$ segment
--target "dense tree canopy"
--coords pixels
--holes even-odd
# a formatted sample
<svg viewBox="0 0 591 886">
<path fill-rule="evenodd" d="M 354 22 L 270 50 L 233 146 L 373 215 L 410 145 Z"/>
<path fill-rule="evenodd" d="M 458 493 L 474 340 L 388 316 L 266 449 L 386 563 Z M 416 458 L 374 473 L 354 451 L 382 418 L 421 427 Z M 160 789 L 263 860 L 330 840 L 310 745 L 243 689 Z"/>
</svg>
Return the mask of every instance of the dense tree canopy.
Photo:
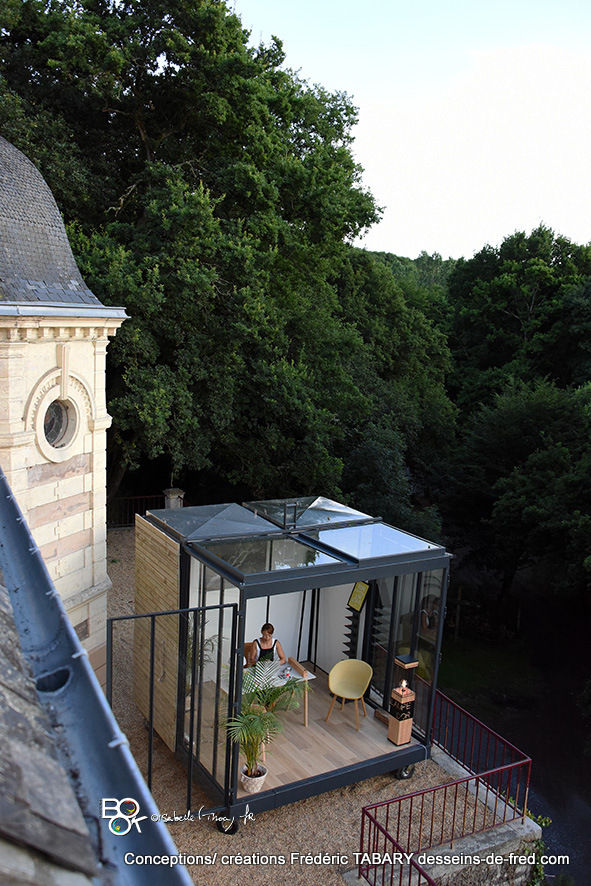
<svg viewBox="0 0 591 886">
<path fill-rule="evenodd" d="M 469 260 L 458 261 L 449 278 L 449 297 L 453 312 L 452 336 L 455 361 L 455 386 L 459 403 L 469 412 L 481 402 L 486 403 L 492 394 L 501 391 L 508 378 L 527 380 L 547 378 L 563 386 L 584 380 L 574 367 L 570 369 L 565 357 L 572 346 L 567 340 L 572 333 L 572 312 L 573 288 L 580 285 L 591 273 L 591 246 L 578 246 L 541 225 L 529 235 L 521 232 L 510 235 L 497 249 L 487 246 Z"/>
<path fill-rule="evenodd" d="M 105 303 L 125 305 L 130 316 L 110 348 L 109 407 L 114 419 L 109 451 L 112 492 L 127 469 L 156 464 L 183 484 L 231 487 L 256 496 L 312 492 L 345 493 L 367 505 L 378 494 L 386 517 L 423 525 L 410 508 L 411 494 L 430 485 L 433 448 L 448 437 L 454 414 L 443 387 L 448 358 L 445 338 L 383 262 L 350 246 L 356 235 L 379 217 L 375 202 L 363 188 L 350 148 L 356 111 L 346 95 L 310 86 L 285 67 L 280 41 L 253 49 L 239 20 L 221 0 L 25 0 L 9 0 L 0 12 L 0 131 L 40 165 L 68 222 L 75 254 L 91 287 Z M 426 522 L 438 528 L 427 501 Z"/>
<path fill-rule="evenodd" d="M 252 49 L 240 21 L 221 0 L 7 0 L 0 10 L 0 132 L 39 164 L 65 216 L 75 253 L 90 286 L 105 303 L 126 305 L 129 316 L 110 348 L 109 407 L 114 419 L 109 447 L 110 487 L 113 493 L 129 468 L 161 485 L 173 479 L 204 499 L 320 492 L 345 496 L 351 503 L 423 534 L 439 535 L 441 509 L 448 539 L 498 575 L 499 592 L 508 593 L 516 576 L 543 564 L 555 586 L 583 592 L 589 582 L 589 387 L 591 379 L 591 247 L 574 245 L 545 227 L 509 236 L 498 248 L 486 246 L 471 259 L 454 262 L 423 253 L 415 260 L 357 250 L 352 241 L 380 215 L 350 151 L 356 111 L 348 96 L 310 85 L 285 68 L 281 42 Z"/>
<path fill-rule="evenodd" d="M 459 408 L 460 432 L 450 465 L 449 495 L 443 505 L 447 529 L 475 562 L 498 576 L 498 594 L 505 596 L 517 580 L 535 585 L 537 594 L 585 595 L 591 585 L 591 505 L 589 467 L 591 455 L 589 342 L 591 247 L 575 245 L 542 225 L 528 235 L 518 232 L 508 237 L 498 248 L 486 247 L 471 259 L 458 261 L 450 274 L 448 295 L 451 315 L 449 340 L 453 355 L 452 394 Z"/>
<path fill-rule="evenodd" d="M 591 561 L 589 557 L 591 530 L 591 389 L 589 385 L 578 390 L 563 390 L 548 382 L 541 381 L 534 384 L 511 383 L 488 404 L 481 407 L 467 424 L 461 445 L 455 451 L 453 492 L 447 504 L 448 516 L 479 565 L 494 569 L 500 574 L 499 592 L 501 596 L 510 590 L 518 570 L 533 569 L 533 575 L 543 570 L 545 591 L 550 595 L 559 593 L 571 595 L 584 592 L 591 578 Z"/>
</svg>

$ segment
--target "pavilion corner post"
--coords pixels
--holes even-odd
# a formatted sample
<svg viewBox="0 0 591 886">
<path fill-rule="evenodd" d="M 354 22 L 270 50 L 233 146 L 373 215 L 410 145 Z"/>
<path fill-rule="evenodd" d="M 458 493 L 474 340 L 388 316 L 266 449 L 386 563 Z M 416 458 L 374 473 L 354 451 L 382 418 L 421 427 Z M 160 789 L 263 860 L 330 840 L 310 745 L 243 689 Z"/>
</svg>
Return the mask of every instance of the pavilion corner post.
<svg viewBox="0 0 591 886">
<path fill-rule="evenodd" d="M 234 787 L 237 783 L 238 774 L 238 748 L 235 744 L 231 743 L 226 734 L 224 781 L 224 802 L 229 805 L 234 801 Z M 241 694 L 242 690 L 242 668 L 237 667 L 239 652 L 231 656 L 229 681 L 228 704 L 226 714 L 227 721 L 232 718 L 236 709 L 234 700 L 236 696 L 235 690 Z M 232 609 L 231 650 L 240 650 L 239 636 L 242 635 L 242 649 L 244 644 L 244 617 L 240 618 L 240 614 L 244 614 L 244 609 L 240 610 L 234 605 Z M 239 680 L 236 674 L 240 674 Z"/>
<path fill-rule="evenodd" d="M 185 547 L 181 545 L 180 549 L 179 572 L 179 594 L 178 605 L 180 609 L 179 616 L 178 680 L 177 687 L 177 715 L 176 746 L 178 751 L 184 747 L 184 719 L 186 702 L 187 670 L 188 663 L 187 658 L 189 625 L 191 621 L 188 611 L 189 607 L 191 558 Z"/>
<path fill-rule="evenodd" d="M 429 747 L 432 741 L 434 725 L 436 688 L 438 684 L 438 676 L 441 654 L 441 650 L 447 603 L 447 595 L 450 577 L 449 564 L 444 571 L 442 582 L 442 590 L 440 602 L 440 614 L 437 634 L 433 668 L 432 682 L 430 689 L 430 696 L 425 728 L 426 729 L 425 740 L 425 744 Z"/>
<path fill-rule="evenodd" d="M 240 713 L 242 701 L 243 666 L 246 614 L 246 596 L 244 588 L 240 588 L 239 608 L 234 621 L 237 626 L 237 630 L 233 629 L 232 636 L 237 641 L 234 647 L 235 673 L 234 685 L 230 681 L 229 692 L 229 707 L 231 706 L 231 718 Z M 235 802 L 237 792 L 240 748 L 238 744 L 231 742 L 228 733 L 226 733 L 226 747 L 227 751 L 226 760 L 225 803 L 229 806 Z M 228 746 L 230 751 L 228 756 Z"/>
</svg>

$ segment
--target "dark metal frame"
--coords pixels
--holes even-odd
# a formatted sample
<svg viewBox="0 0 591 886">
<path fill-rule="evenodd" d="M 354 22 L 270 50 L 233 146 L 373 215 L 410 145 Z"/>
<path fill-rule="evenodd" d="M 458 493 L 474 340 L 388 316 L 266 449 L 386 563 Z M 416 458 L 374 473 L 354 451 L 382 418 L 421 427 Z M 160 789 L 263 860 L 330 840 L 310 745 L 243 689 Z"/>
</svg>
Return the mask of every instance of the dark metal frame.
<svg viewBox="0 0 591 886">
<path fill-rule="evenodd" d="M 404 768 L 429 756 L 431 729 L 424 735 L 417 735 L 421 744 L 392 749 L 391 753 L 244 798 L 238 798 L 239 747 L 227 740 L 224 767 L 224 784 L 217 782 L 194 754 L 192 745 L 187 753 L 184 740 L 185 666 L 187 643 L 187 613 L 230 606 L 235 608 L 232 642 L 232 671 L 229 688 L 228 717 L 240 711 L 242 691 L 242 666 L 247 600 L 286 593 L 311 591 L 309 636 L 307 641 L 308 657 L 316 667 L 320 589 L 363 579 L 370 583 L 366 612 L 362 654 L 366 661 L 370 651 L 371 611 L 375 601 L 375 583 L 378 578 L 394 577 L 394 594 L 398 587 L 398 577 L 405 574 L 419 573 L 419 585 L 416 594 L 412 646 L 416 643 L 420 600 L 420 577 L 422 572 L 443 569 L 440 624 L 436 644 L 432 696 L 436 685 L 436 670 L 440 651 L 448 571 L 450 556 L 441 547 L 426 552 L 368 559 L 362 563 L 325 544 L 321 544 L 297 530 L 279 533 L 275 530 L 256 537 L 275 539 L 289 537 L 325 552 L 337 559 L 338 563 L 267 573 L 245 575 L 196 542 L 186 540 L 156 516 L 149 514 L 144 518 L 179 543 L 181 553 L 179 600 L 182 608 L 175 610 L 184 620 L 181 624 L 180 662 L 177 707 L 177 755 L 186 761 L 190 783 L 196 774 L 212 790 L 218 805 L 215 809 L 225 809 L 228 816 L 236 819 L 247 806 L 254 812 L 273 808 L 387 772 Z M 239 603 L 207 607 L 203 605 L 189 609 L 190 563 L 192 557 L 220 577 L 221 602 L 223 598 L 224 581 L 228 581 L 240 591 Z M 195 620 L 193 643 L 193 678 L 198 632 Z M 393 623 L 396 607 L 392 606 L 389 636 L 395 636 Z M 191 788 L 188 783 L 187 800 L 190 809 Z M 362 525 L 379 522 L 372 520 L 363 521 Z M 384 696 L 384 709 L 390 700 Z M 221 539 L 203 539 L 207 543 Z M 352 521 L 349 525 L 359 525 L 359 521 Z M 368 698 L 370 707 L 377 706 Z"/>
<path fill-rule="evenodd" d="M 150 620 L 148 738 L 147 786 L 152 790 L 153 768 L 155 652 L 156 619 L 171 616 L 179 616 L 179 628 L 185 627 L 185 631 L 180 631 L 181 638 L 185 635 L 183 659 L 179 659 L 179 695 L 182 699 L 182 705 L 177 701 L 177 754 L 186 760 L 188 772 L 187 789 L 187 809 L 191 810 L 192 798 L 193 770 L 198 769 L 201 775 L 205 777 L 213 789 L 220 793 L 220 799 L 227 797 L 230 785 L 228 779 L 229 765 L 229 748 L 227 743 L 224 770 L 224 786 L 217 782 L 193 753 L 193 740 L 195 721 L 196 674 L 203 675 L 203 645 L 197 643 L 198 636 L 202 636 L 206 611 L 228 610 L 232 611 L 232 634 L 227 716 L 231 717 L 237 708 L 233 689 L 236 684 L 236 663 L 238 608 L 235 603 L 204 606 L 112 617 L 107 620 L 106 679 L 106 695 L 108 703 L 112 706 L 113 642 L 113 627 L 114 623 L 146 619 Z M 191 702 L 189 716 L 189 750 L 185 750 L 184 730 L 185 710 L 186 648 L 186 631 L 189 615 L 193 615 L 193 643 L 191 661 Z M 199 741 L 201 733 L 199 726 L 201 715 L 201 691 L 197 705 L 197 732 Z M 220 693 L 219 678 L 216 682 L 215 711 L 219 711 Z M 220 659 L 218 654 L 217 676 L 220 672 Z M 200 665 L 197 669 L 197 653 L 199 649 Z M 179 742 L 179 730 L 182 736 Z"/>
</svg>

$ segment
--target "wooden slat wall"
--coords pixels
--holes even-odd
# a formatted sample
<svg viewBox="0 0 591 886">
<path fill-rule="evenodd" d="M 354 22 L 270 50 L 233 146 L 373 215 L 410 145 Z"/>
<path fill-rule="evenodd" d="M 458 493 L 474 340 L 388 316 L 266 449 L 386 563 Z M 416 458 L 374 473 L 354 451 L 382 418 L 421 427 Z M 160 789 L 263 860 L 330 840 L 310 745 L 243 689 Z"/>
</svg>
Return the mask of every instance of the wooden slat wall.
<svg viewBox="0 0 591 886">
<path fill-rule="evenodd" d="M 136 552 L 135 599 L 135 611 L 138 614 L 179 608 L 180 546 L 140 516 L 136 514 L 135 533 Z M 169 748 L 174 751 L 176 743 L 178 662 L 179 638 L 179 615 L 157 617 L 155 637 L 154 700 L 154 728 Z M 134 623 L 134 700 L 145 718 L 149 719 L 150 641 L 150 619 L 137 619 Z"/>
</svg>

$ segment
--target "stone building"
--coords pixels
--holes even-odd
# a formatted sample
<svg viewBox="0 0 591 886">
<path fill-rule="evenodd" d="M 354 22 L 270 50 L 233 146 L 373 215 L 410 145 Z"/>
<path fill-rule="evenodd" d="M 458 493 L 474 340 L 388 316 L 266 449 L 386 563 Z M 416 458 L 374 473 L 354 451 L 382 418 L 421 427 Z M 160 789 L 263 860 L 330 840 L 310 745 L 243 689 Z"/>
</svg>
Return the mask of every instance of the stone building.
<svg viewBox="0 0 591 886">
<path fill-rule="evenodd" d="M 0 137 L 0 462 L 73 623 L 100 680 L 104 678 L 106 594 L 110 584 L 106 567 L 106 431 L 112 421 L 105 408 L 105 361 L 109 336 L 113 336 L 125 318 L 124 309 L 104 306 L 87 287 L 76 265 L 55 199 L 40 173 L 20 151 Z"/>
</svg>

